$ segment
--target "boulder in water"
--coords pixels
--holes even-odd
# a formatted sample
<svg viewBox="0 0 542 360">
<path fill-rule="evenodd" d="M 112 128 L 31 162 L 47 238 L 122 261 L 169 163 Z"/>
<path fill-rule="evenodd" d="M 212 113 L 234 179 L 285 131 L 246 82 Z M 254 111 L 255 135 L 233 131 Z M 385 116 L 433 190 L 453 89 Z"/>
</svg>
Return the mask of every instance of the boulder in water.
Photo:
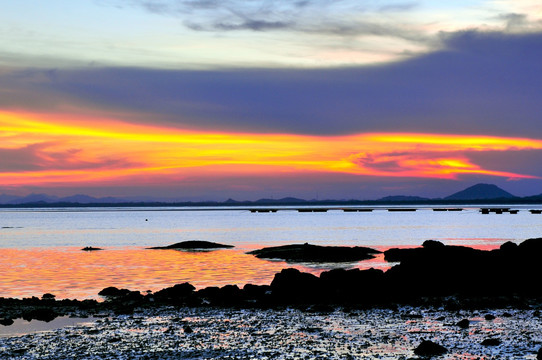
<svg viewBox="0 0 542 360">
<path fill-rule="evenodd" d="M 166 246 L 152 247 L 148 249 L 165 249 L 188 250 L 192 250 L 196 251 L 199 250 L 201 251 L 218 249 L 225 248 L 232 248 L 235 246 L 206 241 L 196 240 L 188 240 L 190 241 L 185 241 Z"/>
<path fill-rule="evenodd" d="M 252 254 L 259 258 L 270 259 L 278 259 L 293 262 L 354 262 L 374 258 L 373 254 L 381 253 L 377 250 L 364 247 L 330 246 L 322 246 L 305 243 L 264 248 L 248 252 L 248 254 Z"/>
</svg>

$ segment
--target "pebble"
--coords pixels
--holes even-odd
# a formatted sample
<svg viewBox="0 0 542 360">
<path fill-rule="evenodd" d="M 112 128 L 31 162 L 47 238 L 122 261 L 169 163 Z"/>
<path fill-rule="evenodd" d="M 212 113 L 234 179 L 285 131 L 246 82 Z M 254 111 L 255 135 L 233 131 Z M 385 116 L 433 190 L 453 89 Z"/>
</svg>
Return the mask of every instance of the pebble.
<svg viewBox="0 0 542 360">
<path fill-rule="evenodd" d="M 468 312 L 461 313 L 411 307 L 400 307 L 396 310 L 382 309 L 356 310 L 357 316 L 351 316 L 351 312 L 339 310 L 331 312 L 306 312 L 291 308 L 276 310 L 203 308 L 138 309 L 131 315 L 115 315 L 96 321 L 46 332 L 0 338 L 0 359 L 26 360 L 109 359 L 247 359 L 359 359 L 370 358 L 403 360 L 414 358 L 414 349 L 425 339 L 447 348 L 446 359 L 536 359 L 542 340 L 542 319 L 533 316 L 533 310 L 506 310 L 513 316 L 488 322 Z M 471 319 L 468 334 L 460 328 L 438 320 L 444 317 L 454 324 L 467 317 Z M 481 343 L 487 339 L 499 339 L 500 346 L 486 346 Z M 423 319 L 407 319 L 410 314 L 423 314 Z M 188 336 L 188 328 L 194 331 Z"/>
</svg>

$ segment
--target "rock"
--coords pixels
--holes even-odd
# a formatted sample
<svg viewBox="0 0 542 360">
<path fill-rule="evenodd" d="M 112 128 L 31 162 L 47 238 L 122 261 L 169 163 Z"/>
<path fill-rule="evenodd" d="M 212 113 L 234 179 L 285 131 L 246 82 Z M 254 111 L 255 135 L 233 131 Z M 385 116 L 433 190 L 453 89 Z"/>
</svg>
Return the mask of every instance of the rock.
<svg viewBox="0 0 542 360">
<path fill-rule="evenodd" d="M 497 346 L 501 344 L 501 340 L 494 338 L 487 338 L 481 342 L 481 345 L 486 346 Z"/>
<path fill-rule="evenodd" d="M 364 247 L 328 246 L 313 245 L 307 243 L 303 244 L 298 244 L 270 247 L 265 248 L 248 252 L 248 254 L 252 254 L 259 258 L 270 259 L 278 259 L 293 262 L 351 262 L 364 260 L 374 258 L 373 254 L 379 253 L 379 251 Z"/>
<path fill-rule="evenodd" d="M 4 319 L 0 319 L 0 325 L 7 326 L 13 325 L 14 323 L 13 319 L 9 318 L 2 318 Z"/>
<path fill-rule="evenodd" d="M 426 240 L 422 245 L 423 248 L 430 249 L 434 249 L 445 248 L 445 246 L 442 242 L 434 240 Z"/>
<path fill-rule="evenodd" d="M 81 249 L 83 251 L 96 251 L 103 250 L 102 248 L 92 247 L 88 246 Z"/>
<path fill-rule="evenodd" d="M 512 252 L 517 250 L 518 249 L 518 245 L 516 243 L 509 241 L 507 241 L 500 246 L 500 250 L 506 252 Z"/>
<path fill-rule="evenodd" d="M 518 246 L 518 250 L 522 251 L 521 252 L 531 256 L 536 254 L 538 258 L 538 256 L 542 253 L 542 238 L 531 238 L 521 242 Z"/>
<path fill-rule="evenodd" d="M 266 296 L 271 294 L 271 287 L 268 285 L 259 285 L 247 284 L 243 287 L 243 291 L 246 297 L 250 299 L 261 299 L 265 297 Z"/>
<path fill-rule="evenodd" d="M 42 295 L 42 300 L 54 300 L 56 296 L 50 293 L 46 293 Z"/>
<path fill-rule="evenodd" d="M 188 334 L 193 333 L 193 329 L 188 325 L 185 325 L 183 328 L 184 333 Z"/>
<path fill-rule="evenodd" d="M 428 357 L 441 355 L 446 354 L 448 350 L 444 347 L 431 341 L 425 340 L 423 340 L 421 344 L 414 350 L 414 353 L 419 356 L 423 356 Z"/>
<path fill-rule="evenodd" d="M 459 328 L 465 329 L 469 328 L 470 322 L 468 319 L 464 319 L 456 323 L 456 326 L 461 327 Z"/>
<path fill-rule="evenodd" d="M 329 271 L 325 271 L 320 274 L 320 278 L 323 286 L 323 294 L 332 302 L 342 302 L 362 304 L 376 303 L 382 300 L 385 292 L 382 288 L 384 281 L 384 271 L 378 270 L 372 268 L 367 270 L 353 269 L 348 270 L 342 269 L 334 269 Z"/>
<path fill-rule="evenodd" d="M 279 298 L 284 301 L 291 303 L 300 302 L 298 301 L 316 303 L 322 295 L 320 289 L 321 282 L 319 278 L 314 275 L 308 273 L 304 273 L 292 268 L 284 269 L 279 273 L 275 274 L 274 278 L 271 284 L 272 295 Z"/>
<path fill-rule="evenodd" d="M 207 241 L 191 240 L 189 241 L 185 241 L 166 246 L 162 247 L 152 247 L 147 249 L 167 249 L 188 250 L 210 250 L 224 248 L 232 248 L 235 246 L 222 244 Z"/>
<path fill-rule="evenodd" d="M 163 299 L 176 300 L 189 297 L 194 293 L 195 287 L 186 281 L 185 283 L 179 284 L 174 285 L 173 287 L 165 288 L 153 294 L 156 299 Z"/>
<path fill-rule="evenodd" d="M 542 347 L 538 350 L 537 354 L 537 358 L 535 359 L 539 360 L 542 360 Z"/>
<path fill-rule="evenodd" d="M 30 321 L 34 319 L 40 321 L 49 322 L 55 319 L 58 315 L 54 310 L 46 308 L 35 308 L 22 314 L 22 318 L 27 321 Z"/>
<path fill-rule="evenodd" d="M 495 319 L 495 316 L 491 314 L 487 314 L 484 316 L 485 320 L 490 321 Z"/>
<path fill-rule="evenodd" d="M 128 289 L 119 289 L 115 287 L 111 286 L 103 289 L 98 293 L 98 295 L 106 297 L 115 298 L 126 297 L 132 293 L 132 291 Z"/>
</svg>

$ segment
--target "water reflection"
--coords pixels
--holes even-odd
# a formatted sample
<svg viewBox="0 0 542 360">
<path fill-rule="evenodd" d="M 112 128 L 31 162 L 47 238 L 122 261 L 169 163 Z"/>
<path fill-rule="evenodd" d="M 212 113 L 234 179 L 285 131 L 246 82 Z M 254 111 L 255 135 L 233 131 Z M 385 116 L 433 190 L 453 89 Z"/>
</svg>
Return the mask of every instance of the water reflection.
<svg viewBox="0 0 542 360">
<path fill-rule="evenodd" d="M 22 319 L 14 319 L 14 324 L 7 326 L 0 326 L 0 337 L 6 337 L 10 336 L 21 335 L 38 332 L 49 331 L 69 326 L 73 326 L 87 323 L 91 323 L 97 319 L 92 317 L 88 318 L 82 318 L 63 316 L 48 322 L 36 320 L 27 321 Z"/>
<path fill-rule="evenodd" d="M 386 269 L 393 265 L 386 262 L 381 254 L 370 260 L 355 263 L 339 264 L 294 264 L 281 261 L 270 261 L 259 259 L 244 252 L 255 248 L 254 243 L 240 248 L 201 252 L 169 250 L 150 250 L 142 247 L 106 248 L 102 251 L 86 252 L 78 248 L 41 248 L 19 249 L 0 249 L 0 261 L 4 270 L 0 273 L 0 297 L 22 297 L 39 296 L 48 292 L 55 294 L 59 299 L 68 298 L 98 298 L 97 293 L 105 287 L 112 286 L 142 291 L 150 290 L 155 291 L 183 282 L 189 282 L 198 288 L 235 284 L 242 286 L 247 283 L 258 284 L 270 284 L 275 274 L 284 268 L 291 267 L 317 275 L 323 271 L 338 267 L 353 268 L 373 268 Z M 473 245 L 478 248 L 489 249 L 498 247 L 504 240 Z M 375 247 L 383 252 L 388 247 Z"/>
</svg>

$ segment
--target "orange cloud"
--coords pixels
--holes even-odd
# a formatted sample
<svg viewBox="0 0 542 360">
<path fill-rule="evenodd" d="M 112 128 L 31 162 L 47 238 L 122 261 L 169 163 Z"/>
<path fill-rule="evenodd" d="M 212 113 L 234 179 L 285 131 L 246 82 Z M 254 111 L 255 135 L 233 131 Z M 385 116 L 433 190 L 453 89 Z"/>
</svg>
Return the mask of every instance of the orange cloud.
<svg viewBox="0 0 542 360">
<path fill-rule="evenodd" d="M 214 133 L 153 126 L 136 125 L 109 119 L 6 112 L 0 112 L 0 156 L 10 160 L 0 162 L 0 182 L 6 186 L 37 185 L 120 183 L 128 181 L 134 184 L 179 182 L 185 177 L 223 175 L 260 175 L 284 173 L 296 173 L 303 174 L 308 172 L 345 173 L 370 176 L 436 178 L 454 178 L 462 174 L 480 174 L 511 178 L 535 178 L 527 174 L 512 173 L 495 169 L 485 169 L 468 159 L 468 153 L 475 151 L 514 151 L 530 149 L 542 149 L 542 140 L 483 136 L 416 134 L 363 134 L 344 136 L 311 136 L 284 134 Z"/>
</svg>

